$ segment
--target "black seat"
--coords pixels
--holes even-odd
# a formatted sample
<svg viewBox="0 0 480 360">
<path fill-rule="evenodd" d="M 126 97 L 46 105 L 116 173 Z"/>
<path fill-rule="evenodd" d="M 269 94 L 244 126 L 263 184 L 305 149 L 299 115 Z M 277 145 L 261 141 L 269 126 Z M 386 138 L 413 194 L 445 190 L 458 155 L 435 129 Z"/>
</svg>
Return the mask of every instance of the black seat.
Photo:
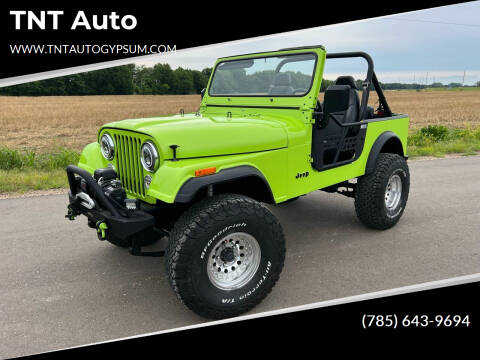
<svg viewBox="0 0 480 360">
<path fill-rule="evenodd" d="M 274 77 L 273 82 L 269 90 L 269 95 L 289 95 L 293 94 L 294 90 L 292 86 L 291 85 L 291 78 L 290 74 L 286 73 L 279 73 Z"/>
<path fill-rule="evenodd" d="M 347 85 L 357 93 L 357 96 L 358 106 L 360 110 L 360 105 L 357 88 L 354 78 L 351 76 L 339 76 L 335 82 L 336 85 Z M 374 108 L 370 106 L 367 105 L 365 116 L 366 119 L 369 119 L 374 118 Z"/>
<path fill-rule="evenodd" d="M 332 113 L 337 113 L 336 118 L 343 123 L 350 123 L 357 122 L 360 109 L 360 104 L 358 92 L 353 77 L 349 76 L 339 76 L 335 82 L 335 84 L 328 87 L 325 92 L 324 107 L 324 112 L 327 117 Z"/>
<path fill-rule="evenodd" d="M 340 76 L 336 79 L 335 84 L 336 85 L 346 85 L 351 86 L 349 87 L 357 91 L 357 87 L 354 78 L 351 76 Z"/>
</svg>

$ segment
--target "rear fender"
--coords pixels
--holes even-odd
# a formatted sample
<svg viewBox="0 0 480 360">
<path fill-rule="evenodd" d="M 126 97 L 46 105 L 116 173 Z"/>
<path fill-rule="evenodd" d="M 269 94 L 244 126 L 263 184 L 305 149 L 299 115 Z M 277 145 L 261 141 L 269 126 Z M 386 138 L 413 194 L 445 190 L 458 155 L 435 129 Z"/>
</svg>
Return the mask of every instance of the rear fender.
<svg viewBox="0 0 480 360">
<path fill-rule="evenodd" d="M 406 158 L 404 154 L 402 143 L 399 137 L 394 133 L 390 131 L 386 131 L 379 136 L 371 148 L 369 156 L 367 162 L 365 171 L 365 175 L 372 173 L 375 169 L 378 157 L 380 153 L 394 153 Z"/>
</svg>

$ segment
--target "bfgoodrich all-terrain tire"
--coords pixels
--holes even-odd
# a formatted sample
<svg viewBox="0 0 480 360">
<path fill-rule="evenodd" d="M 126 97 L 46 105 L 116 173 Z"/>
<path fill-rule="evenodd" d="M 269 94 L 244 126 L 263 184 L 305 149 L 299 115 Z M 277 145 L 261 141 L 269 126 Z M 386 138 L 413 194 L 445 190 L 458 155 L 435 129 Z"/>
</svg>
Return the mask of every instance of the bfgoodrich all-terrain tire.
<svg viewBox="0 0 480 360">
<path fill-rule="evenodd" d="M 405 159 L 397 154 L 385 153 L 381 153 L 378 158 L 375 170 L 370 174 L 360 177 L 358 180 L 355 197 L 355 208 L 357 216 L 362 223 L 371 228 L 383 230 L 391 227 L 398 222 L 404 211 L 408 199 L 410 182 L 410 178 L 408 166 Z"/>
<path fill-rule="evenodd" d="M 166 253 L 166 266 L 170 283 L 178 298 L 191 310 L 204 317 L 215 319 L 237 316 L 251 309 L 265 298 L 277 281 L 283 267 L 285 255 L 285 241 L 281 226 L 273 214 L 262 204 L 248 197 L 232 194 L 221 194 L 204 200 L 194 205 L 179 218 L 170 235 Z"/>
</svg>

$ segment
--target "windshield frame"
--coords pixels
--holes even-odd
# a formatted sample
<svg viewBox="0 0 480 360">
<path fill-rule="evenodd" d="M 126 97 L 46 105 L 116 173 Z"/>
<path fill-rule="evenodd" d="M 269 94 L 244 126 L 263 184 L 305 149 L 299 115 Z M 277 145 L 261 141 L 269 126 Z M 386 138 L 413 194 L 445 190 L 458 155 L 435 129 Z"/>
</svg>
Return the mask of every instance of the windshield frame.
<svg viewBox="0 0 480 360">
<path fill-rule="evenodd" d="M 318 60 L 318 56 L 316 52 L 309 51 L 305 52 L 297 52 L 293 53 L 281 54 L 282 51 L 279 50 L 280 54 L 264 55 L 252 56 L 235 58 L 231 59 L 218 61 L 212 73 L 211 80 L 208 87 L 208 97 L 225 98 L 235 97 L 256 98 L 301 98 L 307 96 L 311 92 L 315 79 L 317 67 Z M 308 89 L 305 93 L 297 95 L 274 95 L 268 94 L 264 95 L 252 94 L 223 94 L 219 95 L 211 94 L 211 89 L 213 82 L 217 69 L 220 64 L 229 62 L 246 60 L 253 59 L 251 60 L 259 59 L 281 57 L 296 56 L 301 55 L 314 55 L 314 64 L 310 83 Z"/>
</svg>

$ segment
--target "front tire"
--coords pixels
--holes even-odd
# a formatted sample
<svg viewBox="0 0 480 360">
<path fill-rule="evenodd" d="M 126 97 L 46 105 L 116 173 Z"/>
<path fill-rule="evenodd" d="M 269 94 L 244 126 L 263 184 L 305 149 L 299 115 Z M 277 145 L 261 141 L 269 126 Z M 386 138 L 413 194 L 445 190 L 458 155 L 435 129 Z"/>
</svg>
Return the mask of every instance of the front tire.
<svg viewBox="0 0 480 360">
<path fill-rule="evenodd" d="M 357 216 L 362 223 L 371 228 L 382 230 L 387 229 L 395 225 L 401 217 L 404 211 L 408 199 L 410 182 L 409 168 L 406 161 L 403 157 L 396 154 L 386 153 L 380 153 L 377 162 L 375 170 L 370 174 L 363 176 L 358 179 L 355 197 L 355 208 Z"/>
<path fill-rule="evenodd" d="M 166 253 L 167 274 L 171 285 L 178 298 L 191 310 L 204 317 L 215 319 L 237 316 L 250 310 L 264 299 L 274 286 L 278 279 L 283 267 L 285 255 L 285 243 L 283 231 L 279 222 L 265 205 L 245 196 L 232 194 L 222 194 L 197 202 L 179 218 L 171 233 Z"/>
</svg>

